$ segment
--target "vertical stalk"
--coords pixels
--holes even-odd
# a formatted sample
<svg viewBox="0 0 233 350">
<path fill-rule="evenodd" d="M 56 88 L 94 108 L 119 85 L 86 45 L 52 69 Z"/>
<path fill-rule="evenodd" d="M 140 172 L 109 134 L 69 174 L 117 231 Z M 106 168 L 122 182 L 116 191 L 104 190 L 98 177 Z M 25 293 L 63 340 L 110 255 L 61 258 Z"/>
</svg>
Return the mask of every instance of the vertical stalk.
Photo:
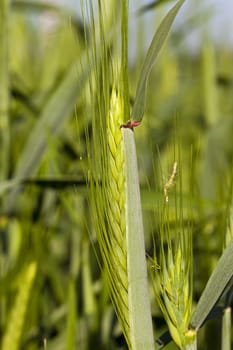
<svg viewBox="0 0 233 350">
<path fill-rule="evenodd" d="M 185 350 L 197 350 L 197 344 L 196 337 L 195 339 L 191 344 L 187 344 L 185 348 Z"/>
<path fill-rule="evenodd" d="M 1 152 L 0 161 L 0 180 L 7 178 L 8 172 L 9 148 L 9 129 L 8 127 L 9 123 L 8 119 L 9 101 L 9 79 L 8 56 L 8 41 L 9 11 L 10 7 L 9 4 L 9 0 L 1 0 L 0 3 L 0 148 Z"/>
<path fill-rule="evenodd" d="M 130 332 L 130 337 L 132 348 L 134 350 L 154 350 L 154 343 L 149 294 L 147 272 L 145 254 L 144 232 L 143 228 L 141 202 L 138 175 L 137 160 L 134 133 L 130 128 L 122 128 L 124 144 L 126 171 L 126 239 L 127 249 L 128 287 L 129 312 Z"/>
<path fill-rule="evenodd" d="M 185 341 L 185 343 L 184 350 L 197 350 L 197 332 L 195 330 L 191 330 L 191 329 L 186 333 L 185 338 L 186 343 Z"/>
<path fill-rule="evenodd" d="M 66 350 L 72 350 L 76 349 L 76 343 L 77 321 L 77 293 L 76 288 L 75 279 L 71 276 L 69 280 L 68 290 L 67 307 L 68 305 L 67 316 L 66 339 Z"/>
<path fill-rule="evenodd" d="M 4 180 L 8 174 L 8 164 L 9 142 L 8 119 L 8 107 L 9 103 L 8 82 L 8 29 L 9 7 L 9 0 L 1 0 L 0 3 L 0 181 Z M 0 299 L 0 325 L 3 325 L 5 321 L 6 300 L 3 295 Z M 0 277 L 4 272 L 4 258 L 0 250 Z"/>
<path fill-rule="evenodd" d="M 202 64 L 203 86 L 203 100 L 205 116 L 207 122 L 209 126 L 215 125 L 218 120 L 218 99 L 216 86 L 215 79 L 216 75 L 216 71 L 215 54 L 213 45 L 208 37 L 207 33 L 203 43 L 202 56 Z"/>
<path fill-rule="evenodd" d="M 224 350 L 230 350 L 231 348 L 231 307 L 227 307 L 224 311 L 222 321 L 222 332 L 221 349 Z"/>
</svg>

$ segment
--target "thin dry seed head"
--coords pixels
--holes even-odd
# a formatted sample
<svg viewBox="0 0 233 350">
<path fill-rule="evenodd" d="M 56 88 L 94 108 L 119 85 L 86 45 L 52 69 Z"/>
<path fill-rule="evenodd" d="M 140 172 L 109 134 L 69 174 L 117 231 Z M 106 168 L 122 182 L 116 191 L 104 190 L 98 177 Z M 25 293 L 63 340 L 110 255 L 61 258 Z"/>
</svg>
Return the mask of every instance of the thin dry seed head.
<svg viewBox="0 0 233 350">
<path fill-rule="evenodd" d="M 166 203 L 168 203 L 169 198 L 168 197 L 168 193 L 169 189 L 173 186 L 174 182 L 175 179 L 177 175 L 178 165 L 177 161 L 175 161 L 173 166 L 173 170 L 172 173 L 169 178 L 167 182 L 165 183 L 164 188 L 164 194 Z"/>
</svg>

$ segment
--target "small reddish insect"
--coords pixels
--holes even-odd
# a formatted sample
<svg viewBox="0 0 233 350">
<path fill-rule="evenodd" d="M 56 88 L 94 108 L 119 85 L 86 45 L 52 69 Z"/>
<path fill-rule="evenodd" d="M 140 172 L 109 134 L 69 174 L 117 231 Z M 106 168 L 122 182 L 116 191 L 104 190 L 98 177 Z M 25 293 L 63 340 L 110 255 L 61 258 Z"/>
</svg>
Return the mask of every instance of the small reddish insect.
<svg viewBox="0 0 233 350">
<path fill-rule="evenodd" d="M 128 121 L 128 122 L 121 125 L 120 128 L 129 128 L 133 130 L 133 128 L 138 126 L 139 124 L 140 126 L 140 121 Z"/>
</svg>

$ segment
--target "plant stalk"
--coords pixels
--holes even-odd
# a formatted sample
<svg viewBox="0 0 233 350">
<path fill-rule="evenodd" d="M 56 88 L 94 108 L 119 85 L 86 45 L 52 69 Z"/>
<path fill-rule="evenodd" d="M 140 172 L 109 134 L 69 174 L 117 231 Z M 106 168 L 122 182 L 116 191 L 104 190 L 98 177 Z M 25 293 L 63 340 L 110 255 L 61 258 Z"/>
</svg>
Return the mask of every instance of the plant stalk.
<svg viewBox="0 0 233 350">
<path fill-rule="evenodd" d="M 129 128 L 122 128 L 125 153 L 126 175 L 126 232 L 127 250 L 128 254 L 127 258 L 128 274 L 128 289 L 129 311 L 130 333 L 130 337 L 132 348 L 134 350 L 154 350 L 154 343 L 149 294 L 147 273 L 145 253 L 144 232 L 143 228 L 141 202 L 140 195 L 136 150 L 134 135 L 134 131 Z"/>
<path fill-rule="evenodd" d="M 186 341 L 187 341 L 185 345 L 184 350 L 197 350 L 197 332 L 194 330 L 189 330 L 186 335 L 185 337 Z"/>
<path fill-rule="evenodd" d="M 227 307 L 224 311 L 222 321 L 222 332 L 221 349 L 224 350 L 230 350 L 231 348 L 231 307 Z"/>
<path fill-rule="evenodd" d="M 9 127 L 8 112 L 9 114 L 9 78 L 8 55 L 9 23 L 10 5 L 9 0 L 1 0 L 0 5 L 0 148 L 1 152 L 0 163 L 0 180 L 6 179 L 8 175 L 9 159 L 9 146 L 10 142 Z"/>
</svg>

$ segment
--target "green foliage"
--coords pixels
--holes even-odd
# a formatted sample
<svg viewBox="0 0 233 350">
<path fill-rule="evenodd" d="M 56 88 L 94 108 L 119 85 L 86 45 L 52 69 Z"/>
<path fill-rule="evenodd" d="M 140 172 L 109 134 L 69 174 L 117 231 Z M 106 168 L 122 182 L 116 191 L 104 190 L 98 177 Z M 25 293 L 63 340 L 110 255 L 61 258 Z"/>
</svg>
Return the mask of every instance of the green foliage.
<svg viewBox="0 0 233 350">
<path fill-rule="evenodd" d="M 143 123 L 134 132 L 137 146 L 138 174 L 128 175 L 128 183 L 132 185 L 133 175 L 138 176 L 142 195 L 142 209 L 147 257 L 156 256 L 160 269 L 148 267 L 155 276 L 156 288 L 167 293 L 165 317 L 161 311 L 151 288 L 153 282 L 149 279 L 150 299 L 155 337 L 173 327 L 172 335 L 179 345 L 184 327 L 185 336 L 190 336 L 190 313 L 192 308 L 193 316 L 191 325 L 198 329 L 203 323 L 203 329 L 197 331 L 198 347 L 213 349 L 219 338 L 217 331 L 209 332 L 209 318 L 219 317 L 224 308 L 223 334 L 227 335 L 221 347 L 229 349 L 233 330 L 230 324 L 227 283 L 231 279 L 233 162 L 232 48 L 225 46 L 214 46 L 205 27 L 200 50 L 191 54 L 184 42 L 192 27 L 202 30 L 203 22 L 207 22 L 208 13 L 197 18 L 193 15 L 171 31 L 168 41 L 163 45 L 176 14 L 183 1 L 175 2 L 167 20 L 159 28 L 160 37 L 155 35 L 148 56 L 142 50 L 145 40 L 144 13 L 128 12 L 127 1 L 122 2 L 125 10 L 119 11 L 119 1 L 106 1 L 106 12 L 102 11 L 102 37 L 99 28 L 97 14 L 92 8 L 93 16 L 86 15 L 87 1 L 83 2 L 83 17 L 64 7 L 33 1 L 4 1 L 0 2 L 0 195 L 0 319 L 1 349 L 50 349 L 126 349 L 127 331 L 122 331 L 122 321 L 117 320 L 110 296 L 111 288 L 107 282 L 110 269 L 108 264 L 101 270 L 102 263 L 96 221 L 105 226 L 107 219 L 100 216 L 100 209 L 106 212 L 105 201 L 97 204 L 95 221 L 91 215 L 90 178 L 90 153 L 94 150 L 99 155 L 104 144 L 97 135 L 106 131 L 108 124 L 101 124 L 98 118 L 108 115 L 111 97 L 115 96 L 121 107 L 118 113 L 117 135 L 133 134 L 132 129 L 119 127 L 130 119 L 139 120 L 144 115 Z M 136 233 L 141 219 L 139 197 L 136 197 L 133 209 L 137 218 L 131 216 L 130 239 L 121 250 L 114 249 L 114 255 L 120 255 L 131 244 L 131 272 L 144 258 L 144 247 Z M 112 186 L 116 169 L 122 169 L 125 162 L 112 163 L 106 177 L 101 177 L 99 157 L 95 159 L 96 181 L 91 183 L 92 190 L 101 191 L 103 183 Z M 178 165 L 182 170 L 182 185 L 176 194 L 181 175 L 179 170 L 175 179 L 164 189 L 165 184 L 169 182 L 174 154 L 174 139 L 179 142 L 181 158 Z M 176 288 L 180 289 L 192 280 L 192 270 L 188 264 L 193 254 L 193 290 L 183 288 L 177 309 L 174 305 Z M 180 237 L 192 231 L 193 239 L 192 255 L 182 247 Z M 139 41 L 137 57 L 133 56 L 128 64 L 128 44 Z M 135 20 L 140 33 L 127 35 L 127 20 Z M 112 211 L 108 219 L 108 227 L 118 227 Z M 110 149 L 119 155 L 119 143 L 109 144 Z M 108 200 L 108 210 L 116 208 L 114 198 Z M 162 346 L 171 340 L 169 335 L 159 339 Z M 177 321 L 184 310 L 189 310 L 179 326 Z M 134 299 L 143 290 L 131 288 Z M 174 318 L 166 316 L 167 309 L 176 314 Z M 120 276 L 112 273 L 113 285 Z M 162 231 L 164 235 L 162 244 L 157 234 Z M 167 235 L 172 243 L 168 250 Z M 171 343 L 168 349 L 175 349 L 176 345 Z M 219 329 L 219 324 L 213 320 L 212 324 Z M 177 211 L 182 214 L 177 223 Z M 126 192 L 117 189 L 119 193 L 126 196 Z M 166 1 L 152 1 L 158 5 Z M 142 305 L 135 312 L 142 313 Z M 165 276 L 162 286 L 158 281 Z M 163 268 L 159 260 L 163 255 Z M 158 49 L 164 48 L 157 57 Z M 145 64 L 140 63 L 145 55 Z M 190 168 L 190 153 L 193 157 Z M 99 116 L 92 120 L 95 113 Z M 122 283 L 118 289 L 122 292 Z"/>
<path fill-rule="evenodd" d="M 19 284 L 18 290 L 7 321 L 7 325 L 5 333 L 1 345 L 2 349 L 10 349 L 15 350 L 20 349 L 20 342 L 23 330 L 24 322 L 25 324 L 26 313 L 29 303 L 30 296 L 32 287 L 36 274 L 37 267 L 36 262 L 31 262 L 25 269 L 20 277 L 18 282 Z"/>
<path fill-rule="evenodd" d="M 231 284 L 232 274 L 232 260 L 233 240 L 225 250 L 220 258 L 216 267 L 208 282 L 204 291 L 198 303 L 194 314 L 191 320 L 191 325 L 196 329 L 200 328 L 203 323 L 215 304 L 223 293 L 229 283 Z"/>
<path fill-rule="evenodd" d="M 154 288 L 158 303 L 165 318 L 172 338 L 180 349 L 185 349 L 195 342 L 196 332 L 190 329 L 189 325 L 190 323 L 192 308 L 192 291 L 193 287 L 192 280 L 193 265 L 192 246 L 192 236 L 191 219 L 192 215 L 190 212 L 185 222 L 184 217 L 182 191 L 182 170 L 179 164 L 180 162 L 175 161 L 172 172 L 168 179 L 164 184 L 164 196 L 163 200 L 159 201 L 156 215 L 159 219 L 159 232 L 154 238 L 155 244 L 161 247 L 158 249 L 154 248 L 155 254 L 152 265 L 153 272 L 152 276 L 154 283 Z M 170 196 L 174 191 L 174 201 L 170 204 Z"/>
<path fill-rule="evenodd" d="M 144 234 L 141 204 L 139 184 L 135 141 L 133 131 L 127 128 L 123 130 L 124 145 L 126 162 L 126 227 L 127 249 L 127 264 L 129 277 L 128 278 L 128 292 L 130 325 L 133 333 L 132 340 L 132 349 L 153 349 L 153 334 L 150 316 L 150 303 L 147 282 L 147 277 L 145 257 L 145 251 Z"/>
<path fill-rule="evenodd" d="M 8 47 L 9 25 L 10 3 L 8 0 L 1 1 L 0 10 L 0 99 L 1 103 L 0 108 L 0 149 L 5 150 L 1 152 L 0 161 L 0 179 L 5 180 L 7 176 L 9 163 L 8 165 L 9 151 L 10 142 L 9 135 L 9 120 L 8 116 L 9 108 L 9 76 L 8 53 Z"/>
<path fill-rule="evenodd" d="M 154 36 L 151 44 L 148 50 L 139 78 L 139 82 L 138 82 L 136 95 L 132 111 L 131 120 L 141 121 L 144 115 L 147 83 L 152 67 L 155 61 L 168 34 L 172 24 L 180 8 L 184 2 L 184 0 L 180 0 L 169 12 L 164 18 L 156 32 Z"/>
</svg>

